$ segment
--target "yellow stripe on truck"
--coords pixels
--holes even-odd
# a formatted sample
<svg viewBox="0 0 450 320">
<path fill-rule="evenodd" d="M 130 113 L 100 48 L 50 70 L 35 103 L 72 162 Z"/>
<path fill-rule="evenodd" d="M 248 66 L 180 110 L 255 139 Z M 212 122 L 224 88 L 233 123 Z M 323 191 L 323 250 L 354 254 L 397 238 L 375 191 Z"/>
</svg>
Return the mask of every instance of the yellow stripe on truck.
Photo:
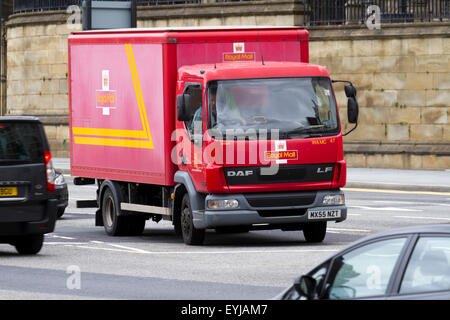
<svg viewBox="0 0 450 320">
<path fill-rule="evenodd" d="M 131 130 L 113 129 L 93 128 L 73 127 L 72 131 L 74 135 L 74 141 L 76 144 L 99 145 L 107 146 L 126 147 L 152 149 L 154 148 L 148 123 L 148 119 L 140 85 L 138 74 L 132 48 L 131 44 L 125 44 L 129 64 L 134 87 L 141 120 L 143 128 L 143 130 Z M 112 139 L 103 137 L 123 138 L 146 139 L 144 140 Z M 76 136 L 76 135 L 81 135 L 84 137 Z M 96 137 L 88 137 L 90 136 L 98 136 Z"/>
</svg>

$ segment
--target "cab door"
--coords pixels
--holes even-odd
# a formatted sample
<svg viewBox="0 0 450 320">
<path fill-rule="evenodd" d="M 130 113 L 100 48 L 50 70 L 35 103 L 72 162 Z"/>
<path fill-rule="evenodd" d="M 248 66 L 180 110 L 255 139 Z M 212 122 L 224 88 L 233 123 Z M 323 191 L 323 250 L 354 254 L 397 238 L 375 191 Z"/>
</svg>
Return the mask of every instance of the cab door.
<svg viewBox="0 0 450 320">
<path fill-rule="evenodd" d="M 203 136 L 205 113 L 203 103 L 203 91 L 201 81 L 197 82 L 185 82 L 183 93 L 189 95 L 190 116 L 188 121 L 184 121 L 184 128 L 186 132 L 183 143 L 183 151 L 181 155 L 181 162 L 185 164 L 184 169 L 188 171 L 191 177 L 197 191 L 202 191 L 206 189 L 203 155 Z"/>
</svg>

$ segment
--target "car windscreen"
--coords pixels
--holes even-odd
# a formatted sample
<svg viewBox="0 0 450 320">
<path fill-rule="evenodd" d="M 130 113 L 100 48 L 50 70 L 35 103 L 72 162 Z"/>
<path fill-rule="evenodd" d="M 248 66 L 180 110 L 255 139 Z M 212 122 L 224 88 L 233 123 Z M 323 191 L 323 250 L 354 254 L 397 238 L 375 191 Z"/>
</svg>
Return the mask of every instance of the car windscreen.
<svg viewBox="0 0 450 320">
<path fill-rule="evenodd" d="M 37 163 L 44 162 L 43 146 L 39 124 L 35 123 L 19 122 L 8 122 L 10 121 L 2 122 L 0 120 L 0 165 L 31 163 Z"/>
</svg>

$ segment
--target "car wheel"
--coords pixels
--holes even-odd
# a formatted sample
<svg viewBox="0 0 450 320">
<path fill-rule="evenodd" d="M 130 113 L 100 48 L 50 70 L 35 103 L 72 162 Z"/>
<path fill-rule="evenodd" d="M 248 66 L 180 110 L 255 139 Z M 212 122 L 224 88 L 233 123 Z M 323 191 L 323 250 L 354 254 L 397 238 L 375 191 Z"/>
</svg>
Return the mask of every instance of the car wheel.
<svg viewBox="0 0 450 320">
<path fill-rule="evenodd" d="M 57 218 L 61 218 L 63 215 L 65 211 L 65 208 L 58 208 L 57 213 Z"/>
<path fill-rule="evenodd" d="M 119 236 L 126 235 L 129 228 L 129 226 L 126 222 L 123 216 L 118 216 L 119 203 L 111 189 L 108 187 L 103 196 L 102 207 L 102 212 L 104 227 L 107 234 L 111 236 Z"/>
<path fill-rule="evenodd" d="M 204 243 L 205 229 L 195 229 L 193 222 L 193 215 L 190 203 L 189 195 L 186 193 L 183 197 L 182 201 L 181 210 L 181 229 L 184 242 L 189 245 L 200 245 Z"/>
<path fill-rule="evenodd" d="M 17 239 L 15 243 L 15 247 L 19 254 L 26 255 L 30 255 L 37 254 L 41 249 L 43 245 L 44 238 L 44 234 L 41 234 L 37 235 L 23 236 Z"/>
<path fill-rule="evenodd" d="M 326 221 L 322 221 L 318 222 L 315 222 L 307 224 L 304 228 L 303 231 L 304 236 L 307 242 L 315 243 L 324 241 L 325 235 L 326 235 L 327 223 Z"/>
</svg>

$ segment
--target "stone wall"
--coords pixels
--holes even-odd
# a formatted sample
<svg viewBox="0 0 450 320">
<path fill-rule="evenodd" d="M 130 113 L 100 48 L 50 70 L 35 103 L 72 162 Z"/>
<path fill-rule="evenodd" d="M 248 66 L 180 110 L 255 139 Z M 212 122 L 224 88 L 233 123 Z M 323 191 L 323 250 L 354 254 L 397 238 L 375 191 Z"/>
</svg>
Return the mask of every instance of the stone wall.
<svg viewBox="0 0 450 320">
<path fill-rule="evenodd" d="M 312 63 L 326 65 L 333 78 L 351 80 L 358 87 L 358 99 L 360 106 L 360 122 L 358 128 L 344 139 L 345 158 L 350 166 L 368 167 L 444 169 L 450 168 L 450 81 L 449 77 L 450 23 L 383 25 L 381 30 L 369 30 L 364 26 L 340 26 L 310 28 L 310 58 Z M 81 24 L 67 25 L 68 15 L 60 11 L 12 15 L 7 23 L 7 113 L 12 114 L 26 114 L 40 116 L 44 121 L 51 144 L 52 152 L 57 156 L 69 156 L 67 73 L 67 36 L 72 31 L 81 30 Z M 303 9 L 297 0 L 279 1 L 240 2 L 177 6 L 138 7 L 138 27 L 206 26 L 211 25 L 301 25 L 303 21 Z M 346 99 L 342 91 L 343 85 L 335 84 L 344 131 L 352 127 L 346 123 Z"/>
<path fill-rule="evenodd" d="M 17 14 L 9 18 L 7 26 L 7 115 L 34 115 L 39 116 L 45 125 L 52 152 L 55 157 L 69 157 L 68 79 L 68 70 L 67 63 L 68 59 L 67 38 L 70 32 L 81 30 L 81 24 L 70 25 L 66 23 L 68 15 L 59 12 L 50 12 L 26 14 Z"/>
<path fill-rule="evenodd" d="M 352 81 L 358 88 L 358 100 L 360 107 L 360 119 L 358 127 L 355 131 L 344 138 L 346 158 L 350 166 L 426 169 L 446 169 L 450 167 L 450 24 L 446 23 L 432 24 L 383 25 L 381 29 L 371 31 L 364 27 L 357 26 L 310 28 L 310 62 L 325 65 L 334 79 L 343 79 Z M 346 99 L 342 85 L 336 83 L 337 95 L 343 127 L 348 130 L 353 126 L 346 124 Z"/>
</svg>

